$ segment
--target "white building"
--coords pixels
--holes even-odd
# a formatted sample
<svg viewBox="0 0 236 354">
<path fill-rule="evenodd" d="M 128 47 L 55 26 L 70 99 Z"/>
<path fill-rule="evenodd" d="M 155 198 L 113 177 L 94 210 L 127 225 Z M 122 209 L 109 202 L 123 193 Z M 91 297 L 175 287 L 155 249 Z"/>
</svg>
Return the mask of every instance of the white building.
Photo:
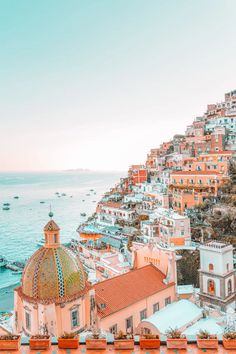
<svg viewBox="0 0 236 354">
<path fill-rule="evenodd" d="M 235 308 L 235 281 L 233 261 L 233 246 L 218 242 L 212 241 L 199 247 L 200 253 L 200 292 L 199 294 L 202 307 L 205 305 L 226 311 L 227 308 L 231 307 Z"/>
</svg>

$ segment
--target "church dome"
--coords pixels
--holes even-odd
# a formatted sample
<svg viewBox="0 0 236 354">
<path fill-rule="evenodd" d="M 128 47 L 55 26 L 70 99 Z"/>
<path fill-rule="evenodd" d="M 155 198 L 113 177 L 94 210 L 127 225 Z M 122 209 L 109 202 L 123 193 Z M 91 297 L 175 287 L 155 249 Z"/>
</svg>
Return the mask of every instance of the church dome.
<svg viewBox="0 0 236 354">
<path fill-rule="evenodd" d="M 53 220 L 50 220 L 44 229 L 45 235 L 45 246 L 34 253 L 28 261 L 25 267 L 22 278 L 22 291 L 23 295 L 32 300 L 41 303 L 62 303 L 74 299 L 79 296 L 86 286 L 86 275 L 78 256 L 74 254 L 71 250 L 61 245 L 59 239 L 59 228 Z"/>
</svg>

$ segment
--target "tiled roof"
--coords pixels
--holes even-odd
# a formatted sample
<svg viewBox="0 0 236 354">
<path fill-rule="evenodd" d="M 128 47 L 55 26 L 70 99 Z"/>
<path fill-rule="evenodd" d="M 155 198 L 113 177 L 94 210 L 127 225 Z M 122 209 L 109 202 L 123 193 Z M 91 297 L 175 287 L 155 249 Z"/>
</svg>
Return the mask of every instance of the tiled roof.
<svg viewBox="0 0 236 354">
<path fill-rule="evenodd" d="M 104 207 L 119 208 L 123 205 L 120 203 L 110 201 L 108 202 L 102 203 L 103 208 Z"/>
<path fill-rule="evenodd" d="M 59 231 L 60 229 L 59 227 L 54 220 L 49 220 L 49 222 L 45 225 L 44 230 L 45 231 Z"/>
<path fill-rule="evenodd" d="M 103 306 L 99 306 L 98 311 L 101 318 L 105 317 L 140 301 L 145 298 L 174 285 L 174 283 L 166 284 L 162 281 L 165 279 L 165 275 L 153 265 L 150 264 L 141 268 L 133 270 L 129 272 L 113 278 L 95 284 L 96 300 L 98 304 L 103 304 Z"/>
</svg>

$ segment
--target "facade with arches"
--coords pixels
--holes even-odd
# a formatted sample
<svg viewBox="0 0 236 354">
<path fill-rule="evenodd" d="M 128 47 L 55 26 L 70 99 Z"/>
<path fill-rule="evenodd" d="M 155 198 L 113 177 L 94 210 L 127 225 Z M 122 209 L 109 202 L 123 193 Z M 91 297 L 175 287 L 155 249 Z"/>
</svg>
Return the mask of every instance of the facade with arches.
<svg viewBox="0 0 236 354">
<path fill-rule="evenodd" d="M 233 256 L 233 249 L 232 245 L 231 245 L 213 241 L 199 247 L 200 253 L 200 300 L 202 306 L 206 305 L 211 307 L 215 307 L 221 310 L 226 311 L 230 307 L 235 308 L 236 299 L 234 275 Z"/>
</svg>

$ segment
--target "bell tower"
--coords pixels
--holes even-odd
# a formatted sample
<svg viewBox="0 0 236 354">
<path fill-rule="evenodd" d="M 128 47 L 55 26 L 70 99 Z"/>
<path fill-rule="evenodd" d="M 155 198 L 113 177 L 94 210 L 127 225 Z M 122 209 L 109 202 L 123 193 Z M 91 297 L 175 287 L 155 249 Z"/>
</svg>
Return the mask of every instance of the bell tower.
<svg viewBox="0 0 236 354">
<path fill-rule="evenodd" d="M 56 248 L 60 246 L 60 229 L 59 227 L 52 218 L 53 216 L 53 214 L 51 210 L 49 214 L 50 219 L 46 225 L 45 224 L 44 231 L 45 239 L 45 243 L 44 247 L 47 248 Z"/>
<path fill-rule="evenodd" d="M 230 307 L 235 308 L 236 295 L 234 277 L 233 254 L 233 247 L 232 245 L 214 241 L 208 243 L 199 247 L 200 253 L 200 268 L 199 272 L 200 280 L 200 291 L 199 295 L 201 306 L 209 306 L 217 308 L 225 312 Z"/>
</svg>

